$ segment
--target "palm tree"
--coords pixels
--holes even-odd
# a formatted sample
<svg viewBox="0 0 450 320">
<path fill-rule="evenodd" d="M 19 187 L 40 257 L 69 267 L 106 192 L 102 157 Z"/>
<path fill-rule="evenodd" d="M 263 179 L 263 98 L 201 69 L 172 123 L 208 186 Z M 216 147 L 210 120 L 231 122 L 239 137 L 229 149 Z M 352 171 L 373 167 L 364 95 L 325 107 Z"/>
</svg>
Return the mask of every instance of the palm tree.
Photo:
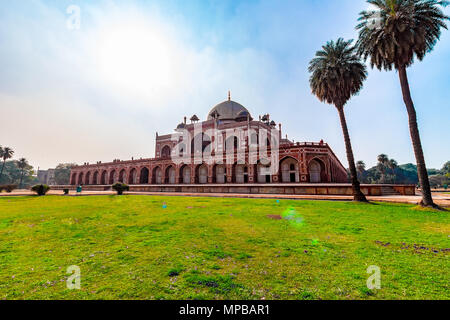
<svg viewBox="0 0 450 320">
<path fill-rule="evenodd" d="M 449 17 L 444 14 L 440 7 L 448 5 L 449 1 L 427 0 L 368 0 L 368 2 L 377 9 L 372 11 L 364 11 L 360 13 L 359 23 L 356 28 L 360 31 L 358 43 L 358 52 L 366 61 L 369 56 L 372 68 L 376 67 L 380 70 L 390 70 L 394 68 L 398 71 L 404 102 L 408 113 L 410 133 L 416 159 L 419 179 L 422 190 L 422 205 L 436 207 L 433 201 L 417 122 L 416 111 L 411 96 L 406 69 L 413 64 L 415 56 L 421 61 L 427 53 L 431 51 L 440 38 L 441 28 L 447 29 L 445 22 Z"/>
<path fill-rule="evenodd" d="M 366 168 L 366 163 L 365 165 L 364 161 L 357 161 L 356 163 L 356 167 L 358 174 L 358 178 L 359 180 L 363 180 L 363 176 Z"/>
<path fill-rule="evenodd" d="M 384 154 L 380 154 L 377 158 L 378 162 L 377 166 L 377 170 L 380 172 L 381 176 L 380 183 L 386 183 L 386 170 L 389 160 L 388 156 Z"/>
<path fill-rule="evenodd" d="M 362 174 L 363 173 L 364 173 L 366 167 L 366 163 L 365 165 L 364 161 L 357 161 L 356 166 L 358 172 Z"/>
<path fill-rule="evenodd" d="M 389 169 L 390 168 L 392 172 L 392 183 L 396 183 L 396 175 L 395 170 L 397 169 L 398 165 L 397 161 L 393 159 L 390 159 L 388 165 Z"/>
<path fill-rule="evenodd" d="M 309 72 L 311 73 L 310 84 L 313 94 L 317 96 L 320 101 L 334 104 L 339 114 L 346 147 L 347 159 L 348 159 L 354 199 L 355 201 L 368 202 L 365 196 L 360 189 L 360 183 L 357 176 L 353 152 L 344 112 L 344 107 L 351 97 L 360 91 L 367 76 L 366 66 L 360 62 L 359 58 L 356 54 L 356 49 L 352 44 L 352 40 L 348 41 L 340 38 L 336 42 L 330 41 L 317 52 L 315 58 L 311 60 L 309 67 Z"/>
<path fill-rule="evenodd" d="M 387 155 L 385 154 L 380 154 L 377 158 L 378 162 L 386 166 L 389 161 L 389 159 Z"/>
<path fill-rule="evenodd" d="M 1 180 L 3 173 L 3 171 L 5 166 L 6 160 L 12 158 L 14 152 L 11 148 L 7 147 L 3 148 L 1 148 L 0 155 L 1 159 L 3 159 L 3 164 L 0 173 L 0 180 Z"/>
<path fill-rule="evenodd" d="M 21 175 L 20 179 L 19 188 L 20 189 L 22 188 L 22 184 L 24 172 L 25 169 L 28 165 L 28 163 L 26 159 L 25 158 L 21 158 L 20 160 L 19 158 L 18 166 L 21 170 Z"/>
</svg>

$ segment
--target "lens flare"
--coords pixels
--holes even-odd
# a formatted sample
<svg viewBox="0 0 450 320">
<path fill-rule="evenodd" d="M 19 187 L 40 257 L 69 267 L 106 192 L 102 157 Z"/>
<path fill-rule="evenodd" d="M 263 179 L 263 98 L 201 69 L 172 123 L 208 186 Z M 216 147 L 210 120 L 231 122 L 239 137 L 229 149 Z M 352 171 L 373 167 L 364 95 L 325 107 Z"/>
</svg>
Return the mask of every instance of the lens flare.
<svg viewBox="0 0 450 320">
<path fill-rule="evenodd" d="M 303 225 L 304 221 L 303 217 L 292 207 L 289 207 L 284 211 L 282 215 L 283 219 L 288 220 L 292 226 L 296 227 L 300 227 Z"/>
</svg>

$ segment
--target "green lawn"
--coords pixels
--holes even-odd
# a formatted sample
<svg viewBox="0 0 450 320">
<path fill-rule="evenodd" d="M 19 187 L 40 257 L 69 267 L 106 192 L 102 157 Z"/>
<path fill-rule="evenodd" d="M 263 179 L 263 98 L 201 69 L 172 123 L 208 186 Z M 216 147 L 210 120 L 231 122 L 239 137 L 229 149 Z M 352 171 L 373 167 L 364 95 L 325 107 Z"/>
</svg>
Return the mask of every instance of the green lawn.
<svg viewBox="0 0 450 320">
<path fill-rule="evenodd" d="M 0 299 L 450 299 L 449 276 L 450 221 L 449 212 L 425 211 L 406 205 L 384 204 L 369 205 L 341 202 L 289 201 L 234 199 L 133 196 L 108 196 L 74 197 L 48 196 L 44 197 L 0 197 Z M 367 269 L 371 264 L 381 267 L 381 290 L 370 291 L 366 285 Z M 81 290 L 66 289 L 67 267 L 75 264 L 81 268 Z"/>
</svg>

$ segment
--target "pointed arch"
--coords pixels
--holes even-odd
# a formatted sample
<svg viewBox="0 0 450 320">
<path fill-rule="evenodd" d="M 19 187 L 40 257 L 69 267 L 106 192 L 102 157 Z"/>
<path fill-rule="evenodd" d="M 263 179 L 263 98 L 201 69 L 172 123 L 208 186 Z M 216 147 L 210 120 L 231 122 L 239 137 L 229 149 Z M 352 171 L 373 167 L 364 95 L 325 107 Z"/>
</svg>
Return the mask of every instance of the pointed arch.
<svg viewBox="0 0 450 320">
<path fill-rule="evenodd" d="M 167 159 L 171 157 L 171 149 L 169 145 L 166 145 L 162 148 L 161 153 L 161 158 L 163 158 Z"/>
<path fill-rule="evenodd" d="M 176 171 L 174 166 L 172 165 L 171 165 L 167 167 L 165 171 L 165 175 L 164 177 L 165 183 L 170 184 L 175 184 L 176 182 Z"/>
<path fill-rule="evenodd" d="M 179 179 L 180 183 L 187 184 L 191 184 L 191 168 L 190 166 L 185 164 L 180 169 L 180 175 Z"/>
<path fill-rule="evenodd" d="M 78 185 L 83 185 L 84 183 L 83 179 L 84 177 L 83 173 L 81 172 L 78 176 Z"/>
<path fill-rule="evenodd" d="M 76 185 L 76 181 L 77 175 L 76 173 L 73 173 L 71 177 L 71 185 Z"/>
<path fill-rule="evenodd" d="M 162 184 L 162 170 L 160 166 L 156 166 L 158 167 L 153 168 L 152 173 L 152 184 Z"/>
<path fill-rule="evenodd" d="M 326 169 L 325 165 L 322 160 L 318 158 L 314 158 L 309 162 L 308 166 L 309 180 L 310 183 L 317 183 L 326 182 Z"/>
<path fill-rule="evenodd" d="M 123 169 L 119 172 L 119 177 L 118 181 L 122 183 L 125 183 L 126 181 L 126 171 L 127 170 Z"/>
<path fill-rule="evenodd" d="M 111 184 L 111 185 L 115 183 L 116 181 L 116 171 L 114 170 L 112 170 L 109 175 L 109 184 Z"/>
<path fill-rule="evenodd" d="M 95 171 L 93 175 L 92 185 L 93 183 L 93 185 L 97 185 L 98 183 L 99 172 L 97 171 Z"/>
<path fill-rule="evenodd" d="M 146 167 L 142 167 L 140 171 L 140 184 L 148 184 L 149 182 L 149 174 L 150 172 L 148 168 Z"/>
<path fill-rule="evenodd" d="M 86 174 L 85 179 L 85 183 L 83 184 L 88 185 L 92 184 L 91 183 L 90 180 L 91 176 L 91 172 L 89 170 Z"/>
<path fill-rule="evenodd" d="M 258 161 L 257 166 L 257 182 L 260 183 L 272 183 L 271 166 L 270 162 L 265 159 L 262 159 Z"/>
<path fill-rule="evenodd" d="M 280 161 L 280 181 L 284 183 L 296 183 L 300 182 L 299 167 L 298 159 L 297 161 L 294 157 L 287 156 Z"/>
<path fill-rule="evenodd" d="M 195 177 L 196 183 L 201 184 L 207 184 L 208 182 L 208 166 L 204 163 L 197 166 L 195 172 Z"/>
<path fill-rule="evenodd" d="M 108 171 L 104 170 L 101 175 L 101 177 L 100 184 L 102 185 L 106 185 L 107 183 L 107 172 Z"/>
<path fill-rule="evenodd" d="M 249 181 L 249 168 L 247 164 L 245 163 L 237 162 L 237 163 L 233 165 L 232 173 L 233 177 L 233 182 L 240 184 L 248 183 Z"/>
<path fill-rule="evenodd" d="M 220 164 L 215 164 L 213 167 L 213 182 L 219 184 L 223 184 L 227 182 L 227 169 L 225 164 L 222 164 L 218 163 Z"/>
<path fill-rule="evenodd" d="M 136 182 L 137 174 L 137 170 L 134 168 L 132 168 L 129 173 L 128 182 L 129 186 L 130 185 L 136 184 L 137 180 Z"/>
</svg>

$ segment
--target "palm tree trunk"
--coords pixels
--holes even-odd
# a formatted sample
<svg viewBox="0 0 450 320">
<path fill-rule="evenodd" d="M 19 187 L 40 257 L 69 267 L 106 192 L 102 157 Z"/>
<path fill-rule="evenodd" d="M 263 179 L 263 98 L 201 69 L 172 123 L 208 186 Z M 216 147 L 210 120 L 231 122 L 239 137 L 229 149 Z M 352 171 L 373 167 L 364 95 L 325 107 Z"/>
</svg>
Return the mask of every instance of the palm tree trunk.
<svg viewBox="0 0 450 320">
<path fill-rule="evenodd" d="M 431 190 L 422 147 L 417 121 L 416 111 L 412 100 L 405 66 L 401 66 L 399 69 L 399 75 L 402 91 L 404 101 L 408 113 L 410 133 L 414 151 L 417 165 L 418 176 L 422 192 L 422 199 L 421 206 L 436 207 L 432 199 Z"/>
<path fill-rule="evenodd" d="M 3 174 L 3 173 L 6 160 L 4 160 L 2 166 L 0 173 L 0 182 Z"/>
<path fill-rule="evenodd" d="M 22 189 L 22 185 L 23 179 L 24 170 L 22 169 L 20 181 L 19 185 L 19 189 Z"/>
<path fill-rule="evenodd" d="M 347 157 L 349 165 L 350 170 L 351 180 L 353 191 L 354 201 L 363 202 L 368 202 L 365 196 L 360 189 L 360 184 L 357 177 L 357 174 L 352 147 L 348 130 L 343 106 L 336 106 L 338 110 L 339 114 L 345 142 L 346 148 Z"/>
</svg>

